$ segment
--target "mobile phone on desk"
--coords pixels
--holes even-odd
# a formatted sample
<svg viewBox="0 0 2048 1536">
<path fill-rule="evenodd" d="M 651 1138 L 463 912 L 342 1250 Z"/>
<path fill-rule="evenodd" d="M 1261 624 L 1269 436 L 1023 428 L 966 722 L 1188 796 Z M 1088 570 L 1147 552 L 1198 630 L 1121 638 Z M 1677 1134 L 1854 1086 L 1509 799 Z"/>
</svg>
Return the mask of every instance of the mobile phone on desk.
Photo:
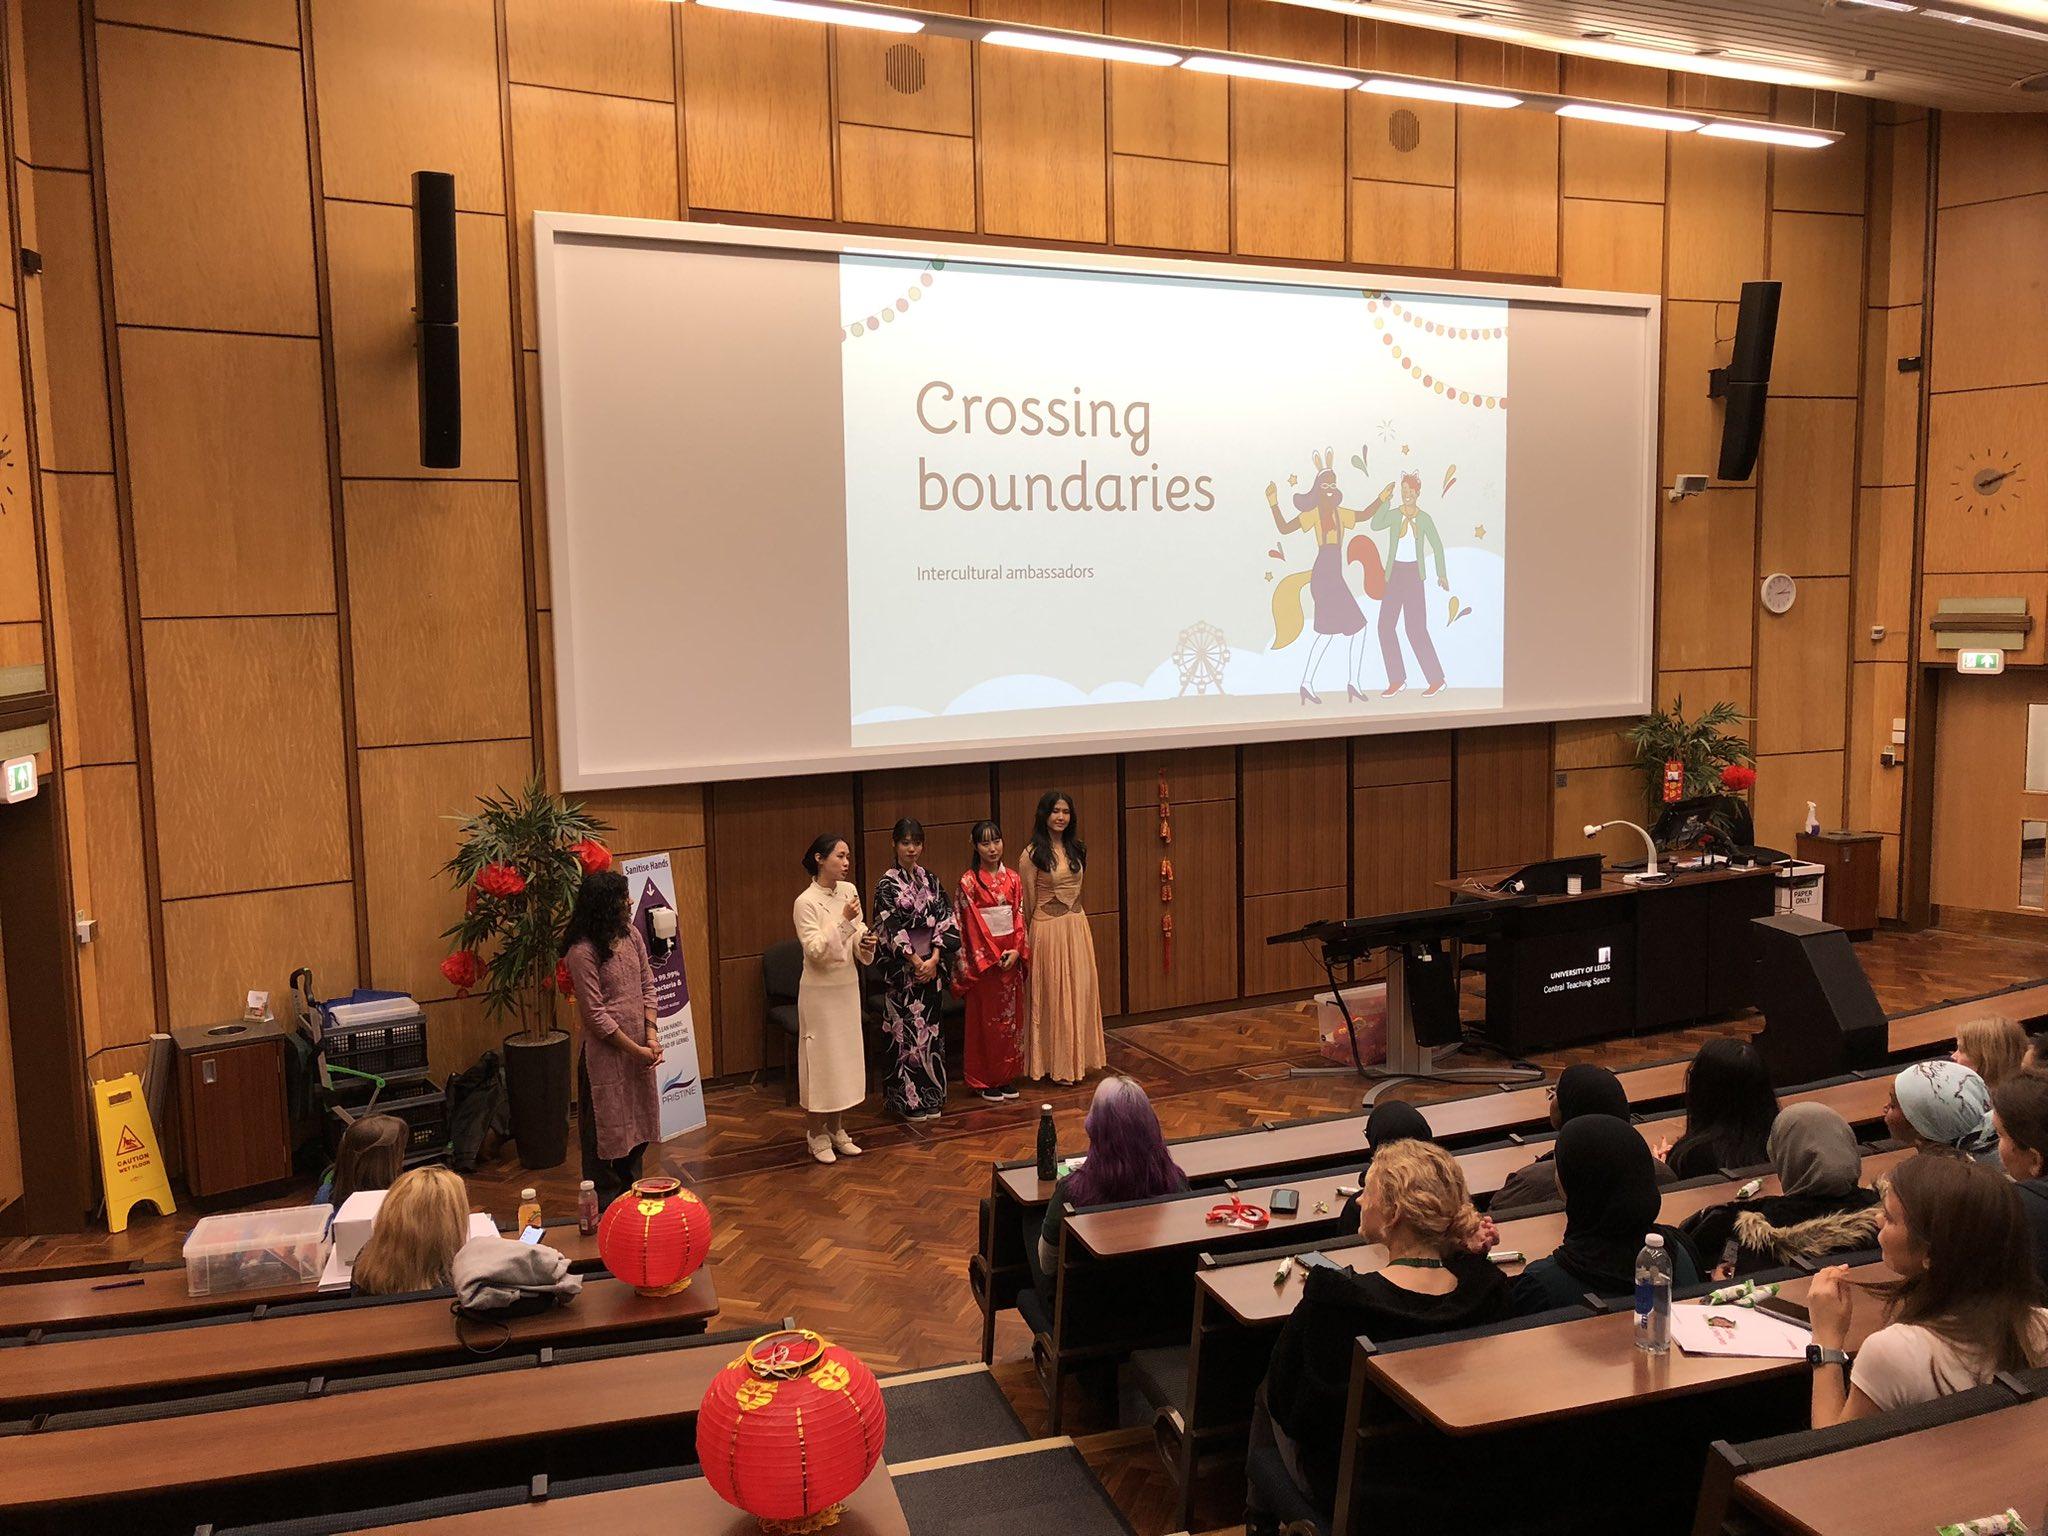
<svg viewBox="0 0 2048 1536">
<path fill-rule="evenodd" d="M 528 1244 L 538 1244 L 544 1234 L 544 1229 L 537 1225 L 529 1225 L 521 1233 L 518 1241 Z"/>
<path fill-rule="evenodd" d="M 1755 1311 L 1768 1314 L 1810 1331 L 1812 1326 L 1808 1309 L 1804 1304 L 1781 1297 L 1770 1297 L 1756 1304 Z"/>
<path fill-rule="evenodd" d="M 1313 1250 L 1295 1255 L 1294 1262 L 1306 1273 L 1316 1268 L 1338 1270 L 1346 1267 L 1338 1265 L 1319 1250 Z"/>
<path fill-rule="evenodd" d="M 1272 1216 L 1290 1216 L 1298 1214 L 1300 1203 L 1300 1195 L 1298 1190 L 1291 1188 L 1276 1188 L 1272 1194 L 1269 1208 Z"/>
</svg>

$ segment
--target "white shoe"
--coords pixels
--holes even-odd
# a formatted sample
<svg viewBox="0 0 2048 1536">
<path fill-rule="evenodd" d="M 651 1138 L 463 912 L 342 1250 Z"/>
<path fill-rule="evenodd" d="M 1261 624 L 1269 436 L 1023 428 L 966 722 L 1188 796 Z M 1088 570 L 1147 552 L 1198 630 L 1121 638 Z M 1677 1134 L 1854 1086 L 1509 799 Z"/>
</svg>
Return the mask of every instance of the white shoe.
<svg viewBox="0 0 2048 1536">
<path fill-rule="evenodd" d="M 848 1156 L 861 1156 L 862 1150 L 847 1133 L 842 1130 L 832 1134 L 831 1145 L 838 1153 Z"/>
<path fill-rule="evenodd" d="M 807 1137 L 807 1147 L 811 1156 L 821 1164 L 831 1164 L 837 1161 L 832 1145 L 825 1139 L 812 1139 Z"/>
</svg>

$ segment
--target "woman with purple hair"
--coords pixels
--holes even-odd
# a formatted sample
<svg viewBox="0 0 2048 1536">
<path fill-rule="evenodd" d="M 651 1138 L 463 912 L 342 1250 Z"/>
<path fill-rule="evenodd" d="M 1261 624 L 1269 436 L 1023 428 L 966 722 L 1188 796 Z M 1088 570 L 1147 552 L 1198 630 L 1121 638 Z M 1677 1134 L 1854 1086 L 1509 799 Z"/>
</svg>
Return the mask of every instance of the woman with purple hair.
<svg viewBox="0 0 2048 1536">
<path fill-rule="evenodd" d="M 1069 1205 L 1080 1208 L 1137 1200 L 1187 1189 L 1186 1177 L 1173 1160 L 1156 1115 L 1142 1086 L 1128 1077 L 1112 1074 L 1100 1082 L 1082 1125 L 1090 1146 L 1084 1162 L 1058 1181 L 1040 1227 L 1036 1247 L 1039 1288 L 1050 1302 L 1064 1208 Z"/>
</svg>

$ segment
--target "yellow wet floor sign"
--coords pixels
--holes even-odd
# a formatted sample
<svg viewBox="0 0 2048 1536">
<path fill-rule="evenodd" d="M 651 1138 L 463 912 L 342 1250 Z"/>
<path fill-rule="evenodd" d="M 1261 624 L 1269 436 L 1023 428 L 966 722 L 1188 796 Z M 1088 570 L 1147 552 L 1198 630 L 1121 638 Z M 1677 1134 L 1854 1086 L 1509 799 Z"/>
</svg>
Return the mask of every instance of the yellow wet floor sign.
<svg viewBox="0 0 2048 1536">
<path fill-rule="evenodd" d="M 163 1215 L 176 1211 L 139 1076 L 130 1072 L 116 1079 L 92 1083 L 109 1232 L 125 1231 L 132 1206 L 147 1202 Z"/>
</svg>

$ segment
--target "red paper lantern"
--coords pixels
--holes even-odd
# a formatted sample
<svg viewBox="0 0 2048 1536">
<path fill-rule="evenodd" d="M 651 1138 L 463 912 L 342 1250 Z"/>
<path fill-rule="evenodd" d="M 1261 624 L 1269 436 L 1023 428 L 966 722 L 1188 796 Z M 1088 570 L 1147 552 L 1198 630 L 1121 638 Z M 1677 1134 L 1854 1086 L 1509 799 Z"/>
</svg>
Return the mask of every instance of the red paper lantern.
<svg viewBox="0 0 2048 1536">
<path fill-rule="evenodd" d="M 711 1225 L 708 1209 L 699 1197 L 671 1177 L 649 1177 L 636 1181 L 628 1191 L 612 1202 L 600 1220 L 597 1236 L 599 1254 L 607 1270 L 645 1295 L 666 1296 L 681 1292 L 707 1257 L 711 1241 Z"/>
<path fill-rule="evenodd" d="M 881 1458 L 886 1436 L 886 1409 L 875 1377 L 856 1356 L 809 1330 L 787 1330 L 763 1335 L 713 1379 L 701 1402 L 697 1422 L 697 1455 L 705 1476 L 722 1499 L 758 1519 L 764 1530 L 783 1536 L 815 1531 L 837 1522 L 841 1502 L 861 1486 Z"/>
</svg>

